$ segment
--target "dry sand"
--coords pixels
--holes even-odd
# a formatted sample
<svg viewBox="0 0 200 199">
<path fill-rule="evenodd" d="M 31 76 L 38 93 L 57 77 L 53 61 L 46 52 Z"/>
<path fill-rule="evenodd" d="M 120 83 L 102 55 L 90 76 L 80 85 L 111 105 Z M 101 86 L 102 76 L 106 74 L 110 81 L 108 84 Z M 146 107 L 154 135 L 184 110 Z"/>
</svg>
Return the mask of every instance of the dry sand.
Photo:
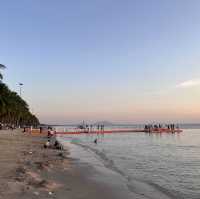
<svg viewBox="0 0 200 199">
<path fill-rule="evenodd" d="M 114 199 L 121 198 L 119 194 L 115 193 L 115 191 L 104 184 L 95 183 L 87 178 L 88 175 L 92 175 L 90 168 L 77 165 L 77 162 L 67 157 L 67 151 L 61 151 L 53 149 L 44 149 L 43 145 L 46 141 L 46 137 L 41 135 L 39 136 L 33 136 L 23 133 L 19 130 L 15 130 L 13 131 L 0 131 L 0 198 L 5 199 L 32 199 L 37 198 L 44 199 L 48 198 L 61 199 L 97 199 L 102 198 L 107 199 L 116 198 Z"/>
</svg>

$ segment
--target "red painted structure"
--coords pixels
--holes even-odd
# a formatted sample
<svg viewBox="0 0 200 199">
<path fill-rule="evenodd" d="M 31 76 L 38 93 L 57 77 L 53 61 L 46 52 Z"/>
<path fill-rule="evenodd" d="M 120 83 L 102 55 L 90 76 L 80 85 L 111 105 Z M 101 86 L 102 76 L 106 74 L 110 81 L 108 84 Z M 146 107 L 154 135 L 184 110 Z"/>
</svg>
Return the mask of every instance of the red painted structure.
<svg viewBox="0 0 200 199">
<path fill-rule="evenodd" d="M 140 132 L 141 133 L 143 132 L 148 133 L 179 133 L 184 132 L 180 129 L 174 129 L 174 130 L 162 128 L 163 129 L 151 129 L 151 131 L 149 132 L 148 130 L 142 129 L 120 129 L 112 130 L 96 131 L 88 131 L 84 130 L 80 131 L 81 130 L 77 131 L 67 132 L 56 132 L 56 134 L 60 135 L 64 134 L 62 135 L 68 135 L 85 134 L 103 134 L 120 133 L 136 133 Z"/>
<path fill-rule="evenodd" d="M 180 129 L 173 129 L 163 128 L 159 128 L 157 129 L 151 129 L 150 133 L 180 133 L 184 131 Z M 145 130 L 145 132 L 150 132 L 147 130 Z"/>
</svg>

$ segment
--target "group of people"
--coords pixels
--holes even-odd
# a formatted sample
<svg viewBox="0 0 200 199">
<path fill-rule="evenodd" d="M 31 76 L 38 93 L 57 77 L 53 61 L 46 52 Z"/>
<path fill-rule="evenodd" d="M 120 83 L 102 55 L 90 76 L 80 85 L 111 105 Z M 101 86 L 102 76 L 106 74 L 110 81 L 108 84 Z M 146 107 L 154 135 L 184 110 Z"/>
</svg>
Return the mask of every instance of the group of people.
<svg viewBox="0 0 200 199">
<path fill-rule="evenodd" d="M 160 124 L 156 125 L 158 124 L 153 125 L 151 124 L 147 124 L 149 125 L 145 125 L 144 130 L 148 132 L 151 132 L 152 130 L 155 131 L 161 129 L 167 129 L 172 131 L 176 129 L 179 129 L 179 126 L 174 124 L 168 124 L 164 125 Z"/>
<path fill-rule="evenodd" d="M 48 139 L 46 143 L 44 144 L 44 148 L 49 148 L 61 150 L 63 149 L 63 147 L 57 140 L 55 136 L 55 132 L 52 127 L 48 127 L 48 136 L 47 134 Z M 42 130 L 41 128 L 40 130 Z"/>
<path fill-rule="evenodd" d="M 104 125 L 97 125 L 97 130 L 100 131 L 98 130 L 103 131 L 104 131 L 105 127 Z"/>
<path fill-rule="evenodd" d="M 78 128 L 81 129 L 82 129 L 89 133 L 90 132 L 97 130 L 98 131 L 104 131 L 105 127 L 104 125 L 98 125 L 100 124 L 96 125 L 91 125 L 93 124 L 89 125 L 88 124 L 84 125 L 79 125 Z"/>
<path fill-rule="evenodd" d="M 10 124 L 6 124 L 0 123 L 0 130 L 14 130 L 15 128 L 15 126 Z"/>
</svg>

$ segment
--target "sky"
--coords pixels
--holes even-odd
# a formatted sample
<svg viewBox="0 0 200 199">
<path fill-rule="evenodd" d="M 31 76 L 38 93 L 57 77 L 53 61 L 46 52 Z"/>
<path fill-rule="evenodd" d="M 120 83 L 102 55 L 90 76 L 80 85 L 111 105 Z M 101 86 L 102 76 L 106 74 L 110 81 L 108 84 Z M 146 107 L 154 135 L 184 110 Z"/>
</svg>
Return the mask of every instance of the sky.
<svg viewBox="0 0 200 199">
<path fill-rule="evenodd" d="M 85 120 L 90 122 L 105 120 L 118 123 L 171 122 L 200 122 L 200 35 L 200 0 L 194 0 L 73 0 L 41 0 L 22 0 L 16 1 L 10 0 L 0 1 L 1 10 L 0 15 L 0 23 L 1 27 L 0 34 L 0 63 L 6 65 L 7 69 L 3 71 L 4 79 L 11 89 L 19 92 L 18 82 L 23 82 L 22 97 L 29 103 L 31 111 L 36 114 L 42 123 L 60 124 L 75 123 Z"/>
</svg>

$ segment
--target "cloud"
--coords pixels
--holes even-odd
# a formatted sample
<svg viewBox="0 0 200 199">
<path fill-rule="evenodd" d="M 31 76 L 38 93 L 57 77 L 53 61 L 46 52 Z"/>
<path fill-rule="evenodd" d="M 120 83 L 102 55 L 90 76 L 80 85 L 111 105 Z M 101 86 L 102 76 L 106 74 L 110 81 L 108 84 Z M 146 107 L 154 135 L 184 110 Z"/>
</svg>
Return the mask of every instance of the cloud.
<svg viewBox="0 0 200 199">
<path fill-rule="evenodd" d="M 185 81 L 181 83 L 180 83 L 177 85 L 175 86 L 178 88 L 187 88 L 191 87 L 198 86 L 200 85 L 200 79 L 195 79 L 191 80 Z"/>
</svg>

